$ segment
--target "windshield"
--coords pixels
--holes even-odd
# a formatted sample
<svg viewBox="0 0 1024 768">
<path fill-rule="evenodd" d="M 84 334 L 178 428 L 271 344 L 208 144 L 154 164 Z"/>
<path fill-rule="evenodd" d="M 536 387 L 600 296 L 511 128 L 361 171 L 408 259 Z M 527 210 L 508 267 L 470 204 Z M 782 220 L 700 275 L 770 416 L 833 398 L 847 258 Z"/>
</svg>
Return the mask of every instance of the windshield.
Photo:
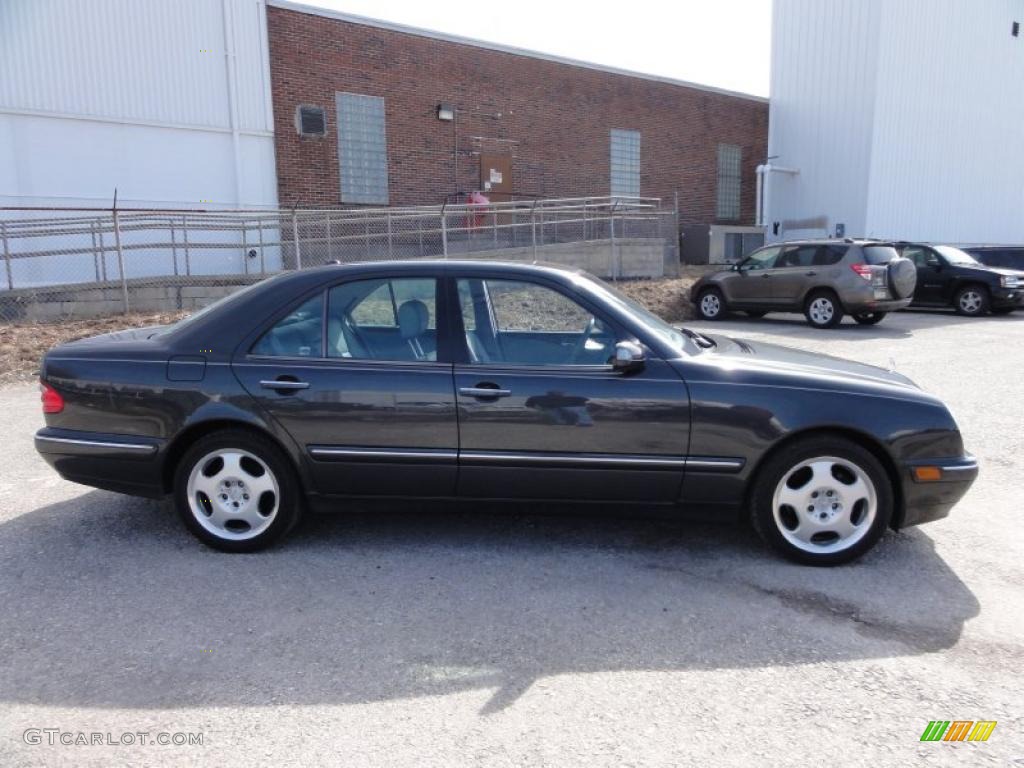
<svg viewBox="0 0 1024 768">
<path fill-rule="evenodd" d="M 697 346 L 682 332 L 646 308 L 634 299 L 589 273 L 580 272 L 576 273 L 581 283 L 585 281 L 590 289 L 602 295 L 605 300 L 620 307 L 642 323 L 645 327 L 676 351 L 690 353 L 694 352 Z"/>
<path fill-rule="evenodd" d="M 223 307 L 228 306 L 249 293 L 258 286 L 263 285 L 267 280 L 260 281 L 244 287 L 204 307 L 174 323 L 164 327 L 157 331 L 152 335 L 163 335 L 179 331 L 188 327 L 203 317 Z"/>
<path fill-rule="evenodd" d="M 979 265 L 981 263 L 968 253 L 958 248 L 939 245 L 941 246 L 935 246 L 935 250 L 939 252 L 946 260 L 952 264 L 969 265 Z"/>
</svg>

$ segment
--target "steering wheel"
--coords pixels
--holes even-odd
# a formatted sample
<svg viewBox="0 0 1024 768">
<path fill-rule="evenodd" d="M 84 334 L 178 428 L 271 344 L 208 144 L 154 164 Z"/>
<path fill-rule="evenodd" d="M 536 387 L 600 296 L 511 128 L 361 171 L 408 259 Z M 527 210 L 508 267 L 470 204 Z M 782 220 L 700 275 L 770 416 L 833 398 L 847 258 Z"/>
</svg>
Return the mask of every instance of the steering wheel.
<svg viewBox="0 0 1024 768">
<path fill-rule="evenodd" d="M 598 325 L 597 317 L 591 316 L 583 332 L 574 347 L 570 356 L 570 364 L 579 364 L 585 362 L 581 359 L 586 351 L 586 344 L 596 330 Z"/>
</svg>

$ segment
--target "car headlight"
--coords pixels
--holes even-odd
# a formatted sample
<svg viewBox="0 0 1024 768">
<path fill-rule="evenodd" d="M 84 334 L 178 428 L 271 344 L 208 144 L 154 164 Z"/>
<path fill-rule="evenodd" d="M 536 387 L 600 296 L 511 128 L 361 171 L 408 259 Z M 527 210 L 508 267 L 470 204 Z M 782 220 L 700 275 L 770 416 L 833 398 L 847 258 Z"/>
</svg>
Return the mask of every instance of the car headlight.
<svg viewBox="0 0 1024 768">
<path fill-rule="evenodd" d="M 1001 286 L 1005 288 L 1016 288 L 1020 287 L 1020 281 L 1019 277 L 1015 276 L 1000 276 L 1000 282 Z"/>
</svg>

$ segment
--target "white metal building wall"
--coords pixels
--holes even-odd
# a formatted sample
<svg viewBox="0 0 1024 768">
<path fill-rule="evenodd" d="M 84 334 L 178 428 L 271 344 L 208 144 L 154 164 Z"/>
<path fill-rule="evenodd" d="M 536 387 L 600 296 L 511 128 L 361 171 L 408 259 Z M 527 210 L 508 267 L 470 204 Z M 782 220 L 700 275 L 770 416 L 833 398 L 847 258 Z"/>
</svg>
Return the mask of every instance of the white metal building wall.
<svg viewBox="0 0 1024 768">
<path fill-rule="evenodd" d="M 115 185 L 122 203 L 135 206 L 194 207 L 275 206 L 277 199 L 265 7 L 259 0 L 0 0 L 0 187 L 0 205 L 109 205 Z"/>
<path fill-rule="evenodd" d="M 782 224 L 778 237 L 835 234 L 835 224 L 844 223 L 846 235 L 958 242 L 1024 243 L 1024 29 L 1016 39 L 1010 35 L 1013 20 L 1024 23 L 1024 0 L 774 0 L 769 155 L 773 164 L 800 169 L 796 176 L 770 175 L 765 220 Z"/>
<path fill-rule="evenodd" d="M 774 0 L 768 156 L 775 165 L 799 169 L 799 175 L 771 174 L 765 184 L 770 185 L 766 221 L 781 223 L 777 237 L 769 230 L 769 239 L 809 235 L 822 236 L 842 222 L 848 233 L 862 231 L 865 226 L 865 202 L 867 197 L 878 39 L 874 32 L 878 24 L 880 0 Z"/>
<path fill-rule="evenodd" d="M 1024 27 L 1024 0 L 903 0 L 883 4 L 879 69 L 888 74 L 878 81 L 866 235 L 953 242 L 1024 243 L 1024 28 L 1016 38 L 1010 34 L 1014 19 Z"/>
</svg>

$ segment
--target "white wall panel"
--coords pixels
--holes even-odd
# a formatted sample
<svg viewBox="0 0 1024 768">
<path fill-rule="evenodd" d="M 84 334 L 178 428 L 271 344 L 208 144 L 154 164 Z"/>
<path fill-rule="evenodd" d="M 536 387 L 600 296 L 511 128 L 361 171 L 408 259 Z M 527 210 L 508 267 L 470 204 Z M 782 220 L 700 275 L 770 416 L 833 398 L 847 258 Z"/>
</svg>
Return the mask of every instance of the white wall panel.
<svg viewBox="0 0 1024 768">
<path fill-rule="evenodd" d="M 141 207 L 272 206 L 277 202 L 266 31 L 263 0 L 0 0 L 0 205 L 108 205 L 115 185 L 121 202 Z"/>
<path fill-rule="evenodd" d="M 765 220 L 788 222 L 788 233 L 813 232 L 817 222 L 833 233 L 836 223 L 845 223 L 847 235 L 972 242 L 1024 242 L 1024 36 L 1011 37 L 1012 21 L 1024 22 L 1023 0 L 774 0 L 769 153 L 773 163 L 800 169 L 799 176 L 771 176 Z"/>
<path fill-rule="evenodd" d="M 883 5 L 880 67 L 891 76 L 879 79 L 867 215 L 869 235 L 954 242 L 1024 243 L 1024 37 L 1011 37 L 1011 21 L 1024 22 L 1023 0 L 903 0 Z"/>
</svg>

